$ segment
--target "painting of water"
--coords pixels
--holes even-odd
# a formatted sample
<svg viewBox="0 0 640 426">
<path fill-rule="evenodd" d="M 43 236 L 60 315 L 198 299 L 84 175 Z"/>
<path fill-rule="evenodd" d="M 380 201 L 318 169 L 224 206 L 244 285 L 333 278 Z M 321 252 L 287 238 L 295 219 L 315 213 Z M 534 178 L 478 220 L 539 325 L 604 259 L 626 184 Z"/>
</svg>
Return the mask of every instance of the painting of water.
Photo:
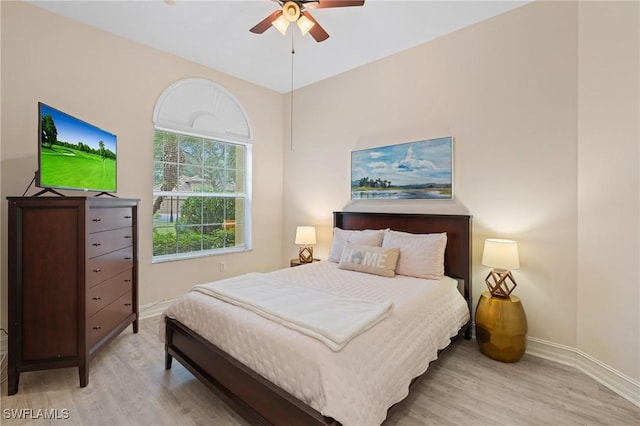
<svg viewBox="0 0 640 426">
<path fill-rule="evenodd" d="M 351 156 L 351 200 L 374 199 L 410 199 L 453 200 L 453 137 L 443 137 L 439 138 L 354 151 Z"/>
</svg>

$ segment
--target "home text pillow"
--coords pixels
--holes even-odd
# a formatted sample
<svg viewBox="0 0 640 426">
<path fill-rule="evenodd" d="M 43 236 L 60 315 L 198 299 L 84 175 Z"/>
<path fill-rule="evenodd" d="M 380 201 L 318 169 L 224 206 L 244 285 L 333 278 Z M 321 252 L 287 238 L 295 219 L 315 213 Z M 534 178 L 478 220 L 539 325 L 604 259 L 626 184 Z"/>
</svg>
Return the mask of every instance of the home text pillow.
<svg viewBox="0 0 640 426">
<path fill-rule="evenodd" d="M 382 230 L 363 230 L 359 231 L 349 230 L 344 230 L 336 227 L 334 228 L 332 246 L 327 260 L 334 262 L 339 262 L 346 243 L 350 242 L 364 245 L 380 247 L 383 239 L 384 231 Z"/>
<path fill-rule="evenodd" d="M 389 277 L 394 277 L 396 266 L 400 252 L 398 248 L 384 248 L 365 245 L 361 245 L 347 242 L 344 249 L 339 264 L 337 268 L 367 273 Z"/>
<path fill-rule="evenodd" d="M 388 248 L 392 247 L 399 248 L 400 254 L 396 269 L 396 274 L 429 279 L 442 279 L 444 275 L 444 254 L 447 241 L 447 237 L 446 233 L 425 234 L 414 234 L 389 230 L 385 230 L 382 246 L 384 248 Z"/>
</svg>

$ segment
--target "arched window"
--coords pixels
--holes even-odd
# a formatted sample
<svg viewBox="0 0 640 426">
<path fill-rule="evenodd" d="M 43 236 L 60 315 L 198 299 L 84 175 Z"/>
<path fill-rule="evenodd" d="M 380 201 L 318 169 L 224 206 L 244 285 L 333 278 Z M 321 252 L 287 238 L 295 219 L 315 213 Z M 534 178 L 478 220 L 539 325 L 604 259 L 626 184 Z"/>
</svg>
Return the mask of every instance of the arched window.
<svg viewBox="0 0 640 426">
<path fill-rule="evenodd" d="M 251 247 L 251 181 L 252 147 L 251 128 L 243 108 L 234 96 L 217 84 L 205 79 L 194 78 L 179 81 L 168 87 L 157 100 L 153 116 L 154 128 L 153 245 L 153 262 L 249 250 Z"/>
</svg>

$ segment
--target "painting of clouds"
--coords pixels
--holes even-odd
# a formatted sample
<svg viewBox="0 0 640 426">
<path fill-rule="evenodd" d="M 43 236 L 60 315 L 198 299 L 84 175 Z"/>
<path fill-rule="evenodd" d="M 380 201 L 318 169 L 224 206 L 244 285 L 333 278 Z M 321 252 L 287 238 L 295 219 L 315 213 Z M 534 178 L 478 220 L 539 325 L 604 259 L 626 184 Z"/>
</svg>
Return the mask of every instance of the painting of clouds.
<svg viewBox="0 0 640 426">
<path fill-rule="evenodd" d="M 453 141 L 451 137 L 441 138 L 361 150 L 352 152 L 351 161 L 351 200 L 370 199 L 420 199 L 449 200 L 453 199 L 452 177 L 452 157 Z"/>
</svg>

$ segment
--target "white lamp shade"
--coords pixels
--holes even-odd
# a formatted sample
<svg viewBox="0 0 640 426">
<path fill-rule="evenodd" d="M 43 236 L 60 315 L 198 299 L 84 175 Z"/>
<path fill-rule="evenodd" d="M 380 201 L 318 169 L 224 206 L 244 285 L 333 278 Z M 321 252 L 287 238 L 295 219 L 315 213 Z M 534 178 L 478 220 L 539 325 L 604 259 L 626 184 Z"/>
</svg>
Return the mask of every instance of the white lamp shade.
<svg viewBox="0 0 640 426">
<path fill-rule="evenodd" d="M 314 226 L 298 226 L 296 231 L 295 244 L 302 245 L 311 245 L 316 244 L 316 234 Z"/>
<path fill-rule="evenodd" d="M 287 29 L 289 25 L 289 21 L 282 15 L 281 14 L 278 18 L 271 23 L 274 27 L 284 35 L 286 34 Z"/>
<path fill-rule="evenodd" d="M 518 269 L 520 265 L 519 264 L 518 247 L 516 241 L 503 239 L 486 239 L 485 241 L 482 262 L 483 265 L 497 269 L 508 270 Z"/>
<path fill-rule="evenodd" d="M 299 28 L 301 33 L 303 36 L 307 34 L 315 24 L 315 23 L 310 20 L 310 19 L 303 15 L 297 20 L 297 24 Z"/>
</svg>

